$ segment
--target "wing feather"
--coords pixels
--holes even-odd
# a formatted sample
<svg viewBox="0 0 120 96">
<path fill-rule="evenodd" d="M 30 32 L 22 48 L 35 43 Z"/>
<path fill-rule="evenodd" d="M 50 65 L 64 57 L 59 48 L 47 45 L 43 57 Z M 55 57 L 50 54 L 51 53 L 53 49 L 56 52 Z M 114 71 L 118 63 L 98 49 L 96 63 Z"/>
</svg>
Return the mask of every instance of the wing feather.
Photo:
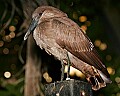
<svg viewBox="0 0 120 96">
<path fill-rule="evenodd" d="M 60 46 L 65 49 L 72 53 L 74 55 L 78 58 L 87 63 L 93 66 L 99 70 L 100 70 L 105 74 L 106 74 L 107 77 L 109 77 L 109 75 L 104 64 L 103 63 L 94 47 L 94 46 L 91 41 L 79 26 L 74 22 L 68 18 L 64 17 L 62 18 L 54 18 L 52 22 L 52 25 L 53 29 L 57 29 L 55 30 L 56 38 L 55 36 L 56 40 L 56 41 L 59 45 Z"/>
</svg>

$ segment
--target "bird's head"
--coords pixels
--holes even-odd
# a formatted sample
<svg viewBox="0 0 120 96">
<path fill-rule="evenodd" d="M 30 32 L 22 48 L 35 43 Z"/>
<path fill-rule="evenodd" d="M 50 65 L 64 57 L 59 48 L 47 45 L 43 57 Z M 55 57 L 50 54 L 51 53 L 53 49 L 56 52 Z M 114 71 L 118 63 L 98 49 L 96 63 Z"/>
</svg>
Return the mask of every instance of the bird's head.
<svg viewBox="0 0 120 96">
<path fill-rule="evenodd" d="M 50 20 L 48 19 L 63 17 L 67 17 L 67 14 L 63 12 L 56 8 L 49 6 L 43 6 L 39 7 L 33 12 L 32 17 L 32 21 L 29 27 L 27 32 L 26 33 L 24 37 L 24 40 L 26 40 L 31 33 L 33 30 L 34 32 L 34 30 L 39 23 L 40 25 L 40 23 L 45 21 L 46 20 Z"/>
</svg>

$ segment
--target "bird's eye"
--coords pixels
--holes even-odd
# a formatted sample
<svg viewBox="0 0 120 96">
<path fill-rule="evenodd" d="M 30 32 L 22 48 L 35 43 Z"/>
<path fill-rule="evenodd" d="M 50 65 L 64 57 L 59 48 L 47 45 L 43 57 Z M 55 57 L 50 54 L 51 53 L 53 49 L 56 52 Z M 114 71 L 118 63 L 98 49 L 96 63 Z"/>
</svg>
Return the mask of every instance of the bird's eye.
<svg viewBox="0 0 120 96">
<path fill-rule="evenodd" d="M 43 15 L 41 14 L 43 13 L 39 13 L 39 16 Z"/>
</svg>

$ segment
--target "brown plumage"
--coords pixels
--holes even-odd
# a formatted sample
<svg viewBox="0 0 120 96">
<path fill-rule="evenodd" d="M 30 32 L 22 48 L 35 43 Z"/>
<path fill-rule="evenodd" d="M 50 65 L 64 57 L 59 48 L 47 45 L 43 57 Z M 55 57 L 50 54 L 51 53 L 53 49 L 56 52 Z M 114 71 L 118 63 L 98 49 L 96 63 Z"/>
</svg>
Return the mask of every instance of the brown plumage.
<svg viewBox="0 0 120 96">
<path fill-rule="evenodd" d="M 93 90 L 97 90 L 101 88 L 106 86 L 106 83 L 111 83 L 110 77 L 107 70 L 106 69 L 105 65 L 103 65 L 102 61 L 98 55 L 96 50 L 95 49 L 93 44 L 91 41 L 79 26 L 73 21 L 67 17 L 67 15 L 58 9 L 50 6 L 41 6 L 43 7 L 38 7 L 34 12 L 32 16 L 33 20 L 24 38 L 25 41 L 32 30 L 33 31 L 33 35 L 35 40 L 37 44 L 40 48 L 45 50 L 48 54 L 55 56 L 58 60 L 67 62 L 68 56 L 67 58 L 67 53 L 72 64 L 72 66 L 76 68 L 84 73 L 88 81 L 91 83 L 92 87 Z"/>
</svg>

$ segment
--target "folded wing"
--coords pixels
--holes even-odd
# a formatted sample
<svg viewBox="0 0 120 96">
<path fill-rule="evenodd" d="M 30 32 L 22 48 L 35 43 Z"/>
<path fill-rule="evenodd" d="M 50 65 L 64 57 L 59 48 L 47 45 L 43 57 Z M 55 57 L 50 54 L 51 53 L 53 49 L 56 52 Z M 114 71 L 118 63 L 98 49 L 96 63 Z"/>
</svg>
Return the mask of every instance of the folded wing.
<svg viewBox="0 0 120 96">
<path fill-rule="evenodd" d="M 80 27 L 74 22 L 68 18 L 64 17 L 62 18 L 57 18 L 53 19 L 52 23 L 52 27 L 53 29 L 55 28 L 56 30 L 55 35 L 56 33 L 55 39 L 56 37 L 56 42 L 63 48 L 67 50 L 77 57 L 78 58 L 84 62 L 93 66 L 105 74 L 107 78 L 111 78 L 110 77 L 107 71 L 105 66 L 102 62 L 102 61 L 98 55 L 97 51 L 95 50 L 94 46 L 90 40 Z"/>
</svg>

